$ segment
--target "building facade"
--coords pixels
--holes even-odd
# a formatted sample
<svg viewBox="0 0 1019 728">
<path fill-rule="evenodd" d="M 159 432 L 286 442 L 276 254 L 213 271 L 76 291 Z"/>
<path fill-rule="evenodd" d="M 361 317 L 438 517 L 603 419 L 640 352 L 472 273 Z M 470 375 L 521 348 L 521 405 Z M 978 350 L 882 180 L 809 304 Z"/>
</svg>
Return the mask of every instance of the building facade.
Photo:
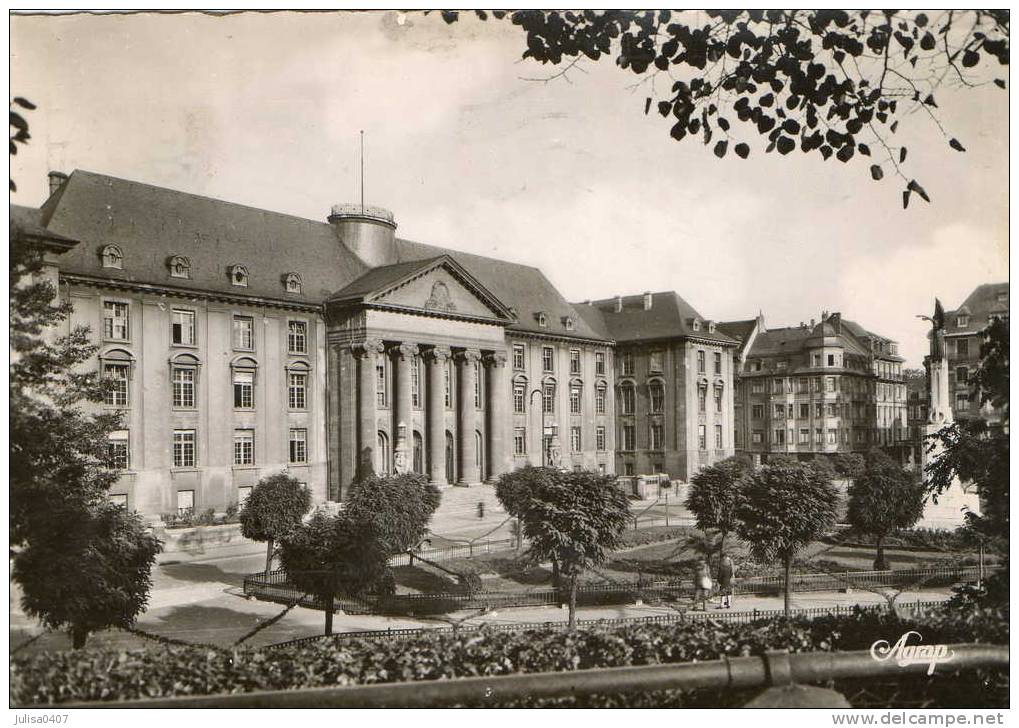
<svg viewBox="0 0 1019 728">
<path fill-rule="evenodd" d="M 334 206 L 326 222 L 317 222 L 79 170 L 68 176 L 51 172 L 51 195 L 38 209 L 11 205 L 12 220 L 20 229 L 63 241 L 51 255 L 61 297 L 74 303 L 66 328 L 87 324 L 99 350 L 93 362 L 113 383 L 104 407 L 123 412 L 123 429 L 111 435 L 110 452 L 122 473 L 110 497 L 150 516 L 190 509 L 219 511 L 242 500 L 260 477 L 283 470 L 311 488 L 315 502 L 341 501 L 359 472 L 409 470 L 425 473 L 438 485 L 475 485 L 529 463 L 615 472 L 615 360 L 612 339 L 589 325 L 537 269 L 399 239 L 391 212 L 351 205 Z"/>
<path fill-rule="evenodd" d="M 981 405 L 978 394 L 973 393 L 970 378 L 979 367 L 981 345 L 983 341 L 983 331 L 996 317 L 1008 321 L 1009 313 L 1009 283 L 981 284 L 972 292 L 958 308 L 945 314 L 944 340 L 949 369 L 948 376 L 951 408 L 955 420 L 982 419 L 993 427 L 1003 426 L 1003 412 L 989 403 Z"/>
<path fill-rule="evenodd" d="M 674 292 L 647 293 L 583 303 L 576 307 L 594 328 L 615 341 L 616 368 L 613 386 L 616 403 L 616 472 L 621 475 L 666 474 L 671 478 L 686 481 L 700 468 L 733 455 L 732 425 L 733 407 L 733 356 L 738 343 L 702 316 Z"/>
<path fill-rule="evenodd" d="M 737 451 L 751 456 L 757 462 L 766 462 L 771 455 L 791 455 L 802 459 L 843 452 L 861 452 L 877 446 L 905 459 L 909 446 L 906 388 L 896 342 L 869 331 L 836 313 L 824 313 L 819 321 L 793 327 L 766 329 L 762 320 L 723 323 L 720 328 L 740 340 L 736 414 L 734 438 Z"/>
</svg>

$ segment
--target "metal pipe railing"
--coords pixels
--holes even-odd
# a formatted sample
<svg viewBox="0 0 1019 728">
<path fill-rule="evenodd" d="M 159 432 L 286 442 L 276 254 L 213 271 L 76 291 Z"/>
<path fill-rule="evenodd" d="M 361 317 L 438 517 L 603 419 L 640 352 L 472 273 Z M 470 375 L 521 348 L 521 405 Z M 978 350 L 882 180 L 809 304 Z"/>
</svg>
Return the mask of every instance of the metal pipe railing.
<svg viewBox="0 0 1019 728">
<path fill-rule="evenodd" d="M 899 666 L 895 661 L 876 661 L 868 650 L 850 652 L 768 653 L 762 656 L 731 658 L 702 662 L 588 669 L 575 671 L 534 673 L 350 686 L 254 692 L 236 694 L 60 704 L 60 708 L 342 708 L 427 708 L 465 704 L 492 705 L 523 698 L 557 698 L 601 694 L 620 694 L 666 690 L 749 688 L 855 678 L 895 677 L 928 672 L 929 665 L 923 662 Z M 1009 668 L 1009 647 L 995 645 L 957 644 L 948 646 L 954 657 L 940 669 L 953 672 L 978 668 Z"/>
</svg>

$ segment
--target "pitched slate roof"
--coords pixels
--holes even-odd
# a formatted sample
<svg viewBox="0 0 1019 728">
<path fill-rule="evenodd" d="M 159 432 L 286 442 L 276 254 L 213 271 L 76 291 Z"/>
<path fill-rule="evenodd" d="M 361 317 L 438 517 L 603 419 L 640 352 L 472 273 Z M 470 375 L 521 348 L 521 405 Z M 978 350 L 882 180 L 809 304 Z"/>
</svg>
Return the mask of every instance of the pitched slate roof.
<svg viewBox="0 0 1019 728">
<path fill-rule="evenodd" d="M 331 225 L 77 169 L 41 209 L 47 229 L 82 240 L 80 245 L 60 258 L 60 271 L 135 282 L 317 304 L 368 271 L 368 267 L 340 243 Z M 100 251 L 106 244 L 116 244 L 124 254 L 123 270 L 101 268 Z M 172 255 L 186 256 L 191 261 L 191 280 L 171 278 L 167 262 Z M 228 276 L 228 265 L 244 265 L 249 275 L 247 288 L 232 285 Z M 297 272 L 302 278 L 303 294 L 287 294 L 282 278 L 288 272 Z"/>
<path fill-rule="evenodd" d="M 43 225 L 42 220 L 43 215 L 40 209 L 10 204 L 10 230 L 12 235 L 20 235 L 25 237 L 55 244 L 59 249 L 64 250 L 78 243 L 76 239 L 64 236 L 49 230 Z"/>
<path fill-rule="evenodd" d="M 988 317 L 992 315 L 1007 315 L 1009 311 L 1008 295 L 1009 291 L 1009 282 L 981 284 L 971 292 L 960 307 L 953 311 L 946 313 L 945 326 L 947 335 L 959 333 L 973 333 L 981 330 L 986 327 L 989 322 Z M 969 316 L 969 321 L 965 327 L 959 328 L 956 324 L 956 317 L 960 314 L 965 314 Z M 1005 301 L 998 301 L 999 294 L 1004 294 Z"/>
<path fill-rule="evenodd" d="M 428 267 L 443 257 L 439 256 L 434 258 L 417 261 L 412 261 L 373 268 L 347 286 L 331 295 L 328 300 L 335 301 L 359 299 L 395 284 L 408 276 Z"/>
<path fill-rule="evenodd" d="M 754 326 L 758 323 L 758 319 L 750 319 L 748 320 L 726 322 L 718 322 L 717 326 L 723 333 L 740 342 L 745 342 L 747 338 L 753 330 Z"/>
<path fill-rule="evenodd" d="M 841 319 L 841 332 L 837 333 L 834 325 L 828 319 L 817 323 L 812 327 L 806 325 L 763 330 L 758 333 L 749 355 L 758 357 L 800 353 L 813 346 L 821 346 L 824 341 L 833 339 L 848 353 L 867 356 L 871 354 L 870 346 L 864 340 L 867 336 L 887 342 L 891 340 L 868 331 L 857 323 L 846 319 Z M 894 360 L 899 358 L 887 353 L 880 353 L 880 358 Z"/>
<path fill-rule="evenodd" d="M 719 330 L 711 333 L 703 323 L 699 331 L 695 331 L 690 323 L 692 319 L 706 321 L 692 306 L 673 291 L 652 293 L 651 308 L 644 310 L 644 295 L 622 296 L 622 310 L 616 313 L 616 298 L 593 301 L 586 304 L 577 304 L 578 310 L 593 309 L 585 314 L 585 318 L 590 315 L 594 321 L 601 321 L 611 337 L 621 343 L 647 339 L 657 339 L 689 336 L 725 344 L 737 344 L 736 340 Z"/>
</svg>

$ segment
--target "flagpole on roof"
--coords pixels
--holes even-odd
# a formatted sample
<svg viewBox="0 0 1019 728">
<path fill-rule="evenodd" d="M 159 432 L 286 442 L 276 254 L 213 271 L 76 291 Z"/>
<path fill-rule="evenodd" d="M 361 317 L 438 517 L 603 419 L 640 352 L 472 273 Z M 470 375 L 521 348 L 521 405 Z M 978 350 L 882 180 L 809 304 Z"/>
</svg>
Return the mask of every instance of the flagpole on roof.
<svg viewBox="0 0 1019 728">
<path fill-rule="evenodd" d="M 365 208 L 364 203 L 364 131 L 360 130 L 360 176 L 361 208 L 362 215 L 364 213 Z"/>
</svg>

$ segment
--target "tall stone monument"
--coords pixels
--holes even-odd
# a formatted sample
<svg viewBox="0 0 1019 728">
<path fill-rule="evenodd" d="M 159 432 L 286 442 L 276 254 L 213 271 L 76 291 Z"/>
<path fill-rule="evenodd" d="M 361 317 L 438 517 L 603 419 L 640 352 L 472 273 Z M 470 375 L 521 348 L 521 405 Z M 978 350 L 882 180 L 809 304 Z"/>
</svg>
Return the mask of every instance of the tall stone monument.
<svg viewBox="0 0 1019 728">
<path fill-rule="evenodd" d="M 951 406 L 949 383 L 949 367 L 944 339 L 945 314 L 940 301 L 936 299 L 934 316 L 922 318 L 931 322 L 930 343 L 930 353 L 926 360 L 929 394 L 929 408 L 928 419 L 925 429 L 925 435 L 930 436 L 954 422 Z M 922 528 L 953 529 L 964 524 L 966 510 L 979 514 L 980 510 L 979 498 L 974 488 L 966 489 L 956 477 L 944 492 L 937 496 L 937 503 L 932 496 L 925 505 L 924 513 L 917 526 Z M 921 453 L 921 475 L 927 481 L 926 466 L 940 455 L 940 447 L 928 448 L 930 440 L 925 440 Z"/>
</svg>

